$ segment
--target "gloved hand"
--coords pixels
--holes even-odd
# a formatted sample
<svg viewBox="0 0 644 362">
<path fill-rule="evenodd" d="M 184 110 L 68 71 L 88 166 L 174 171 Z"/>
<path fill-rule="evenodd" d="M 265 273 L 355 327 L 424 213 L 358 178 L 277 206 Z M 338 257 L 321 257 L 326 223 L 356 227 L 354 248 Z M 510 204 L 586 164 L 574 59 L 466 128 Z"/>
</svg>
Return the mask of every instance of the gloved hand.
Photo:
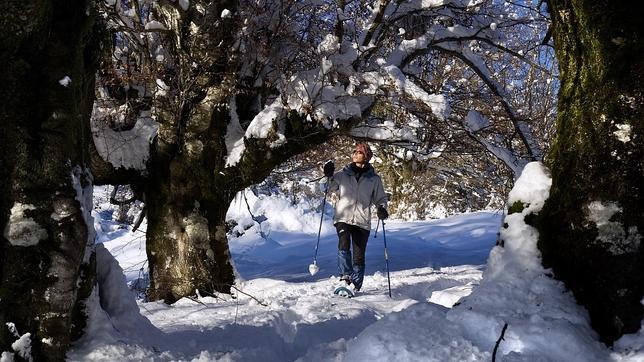
<svg viewBox="0 0 644 362">
<path fill-rule="evenodd" d="M 384 220 L 388 218 L 389 216 L 388 212 L 387 211 L 384 207 L 385 206 L 380 205 L 377 209 L 377 215 L 380 220 Z"/>
<path fill-rule="evenodd" d="M 334 163 L 332 161 L 329 161 L 323 166 L 324 174 L 326 177 L 332 177 L 334 173 L 335 169 Z"/>
</svg>

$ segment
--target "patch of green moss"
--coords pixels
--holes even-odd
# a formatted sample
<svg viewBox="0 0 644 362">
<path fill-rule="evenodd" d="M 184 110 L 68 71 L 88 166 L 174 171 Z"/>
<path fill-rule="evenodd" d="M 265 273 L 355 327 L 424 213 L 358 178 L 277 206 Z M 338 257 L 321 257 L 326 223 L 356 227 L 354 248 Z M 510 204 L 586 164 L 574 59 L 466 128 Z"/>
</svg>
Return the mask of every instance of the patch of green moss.
<svg viewBox="0 0 644 362">
<path fill-rule="evenodd" d="M 521 213 L 528 205 L 529 204 L 524 204 L 522 201 L 518 200 L 519 201 L 515 201 L 510 207 L 508 211 L 508 215 L 516 213 Z"/>
</svg>

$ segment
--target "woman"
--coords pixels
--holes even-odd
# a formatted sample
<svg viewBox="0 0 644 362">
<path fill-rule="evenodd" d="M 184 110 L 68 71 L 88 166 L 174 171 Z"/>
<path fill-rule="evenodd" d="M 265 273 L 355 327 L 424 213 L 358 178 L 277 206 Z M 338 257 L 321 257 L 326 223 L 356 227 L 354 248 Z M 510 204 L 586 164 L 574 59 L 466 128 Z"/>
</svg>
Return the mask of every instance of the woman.
<svg viewBox="0 0 644 362">
<path fill-rule="evenodd" d="M 366 247 L 371 227 L 371 205 L 377 205 L 377 217 L 383 220 L 389 217 L 386 208 L 387 199 L 381 179 L 369 162 L 373 154 L 367 143 L 358 143 L 353 151 L 351 156 L 352 162 L 336 173 L 334 164 L 330 161 L 324 165 L 324 173 L 326 178 L 321 185 L 322 191 L 328 191 L 338 194 L 338 199 L 335 205 L 334 224 L 336 228 L 339 240 L 338 245 L 338 266 L 341 280 L 353 291 L 360 291 L 363 282 L 365 269 L 365 257 Z M 352 257 L 351 246 L 354 252 Z"/>
</svg>

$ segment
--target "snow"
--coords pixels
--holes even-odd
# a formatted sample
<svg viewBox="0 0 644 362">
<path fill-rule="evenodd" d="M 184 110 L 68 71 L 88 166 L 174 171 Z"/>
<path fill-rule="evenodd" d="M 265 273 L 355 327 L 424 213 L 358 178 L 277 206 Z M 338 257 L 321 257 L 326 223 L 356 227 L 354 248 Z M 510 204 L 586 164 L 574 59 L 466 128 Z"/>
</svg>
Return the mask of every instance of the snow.
<svg viewBox="0 0 644 362">
<path fill-rule="evenodd" d="M 566 291 L 563 284 L 547 276 L 550 272 L 541 266 L 540 254 L 537 248 L 538 232 L 524 222 L 524 218 L 531 213 L 538 213 L 548 196 L 551 180 L 542 164 L 534 162 L 527 165 L 510 194 L 510 202 L 520 201 L 528 205 L 522 212 L 509 215 L 505 218 L 506 227 L 500 231 L 505 247 L 497 246 L 491 252 L 483 279 L 478 287 L 455 308 L 449 311 L 447 318 L 451 321 L 468 327 L 465 335 L 478 345 L 493 346 L 504 324 L 509 324 L 504 340 L 500 345 L 499 352 L 520 360 L 584 361 L 603 360 L 608 359 L 608 351 L 597 339 L 589 324 L 587 313 L 577 305 L 571 293 Z"/>
<path fill-rule="evenodd" d="M 539 211 L 549 193 L 550 181 L 547 171 L 540 163 L 529 163 L 512 191 L 511 199 L 528 205 L 523 211 L 505 217 L 507 227 L 499 231 L 505 247 L 494 246 L 501 223 L 500 215 L 490 212 L 463 214 L 440 220 L 408 222 L 390 220 L 386 223 L 392 297 L 388 298 L 382 231 L 370 236 L 366 258 L 367 270 L 363 289 L 353 300 L 332 296 L 331 291 L 337 282 L 335 260 L 337 241 L 329 207 L 324 216 L 318 259 L 320 271 L 312 278 L 306 270 L 313 256 L 320 216 L 317 210 L 320 200 L 305 200 L 293 205 L 287 196 L 246 193 L 252 213 L 268 217 L 260 226 L 251 217 L 240 194 L 230 207 L 226 217 L 238 221 L 236 231 L 244 234 L 230 238 L 231 251 L 238 276 L 236 298 L 221 294 L 211 297 L 184 298 L 172 305 L 135 300 L 135 294 L 126 287 L 137 279 L 132 260 L 145 261 L 144 241 L 126 228 L 116 231 L 107 205 L 99 205 L 95 212 L 101 245 L 97 246 L 98 284 L 89 307 L 90 317 L 87 333 L 68 354 L 69 361 L 105 360 L 258 361 L 422 360 L 427 361 L 490 361 L 495 344 L 505 323 L 509 325 L 497 352 L 500 360 L 525 361 L 641 361 L 644 355 L 641 333 L 622 337 L 612 351 L 600 343 L 589 325 L 587 313 L 577 305 L 572 295 L 541 266 L 536 231 L 524 222 L 525 215 Z"/>
<path fill-rule="evenodd" d="M 333 84 L 321 78 L 325 73 L 321 70 L 315 70 L 313 71 L 301 72 L 291 78 L 287 85 L 287 104 L 290 109 L 298 111 L 301 114 L 308 114 L 315 120 L 323 123 L 330 129 L 333 125 L 332 121 L 342 119 L 342 120 L 361 116 L 361 108 L 357 99 L 349 94 L 350 86 L 345 88 L 339 83 Z M 324 65 L 323 68 L 330 68 L 332 65 L 341 67 L 346 62 L 352 58 L 355 53 L 351 52 L 352 55 L 345 59 L 341 57 L 326 59 L 332 63 Z M 333 59 L 340 63 L 334 64 Z"/>
<path fill-rule="evenodd" d="M 323 54 L 332 54 L 340 50 L 340 45 L 336 36 L 332 34 L 327 34 L 317 47 L 318 53 Z"/>
<path fill-rule="evenodd" d="M 0 362 L 10 362 L 14 361 L 14 357 L 16 352 L 22 359 L 29 361 L 33 360 L 31 353 L 31 334 L 27 333 L 20 335 L 14 323 L 10 322 L 7 322 L 6 325 L 11 335 L 17 338 L 11 345 L 12 349 L 15 353 L 14 353 L 7 351 L 2 352 L 2 354 L 0 358 Z"/>
<path fill-rule="evenodd" d="M 610 222 L 610 219 L 614 214 L 622 211 L 622 208 L 618 206 L 618 204 L 614 202 L 610 202 L 592 201 L 588 206 L 589 213 L 588 218 L 595 223 L 599 227 L 606 224 Z"/>
<path fill-rule="evenodd" d="M 90 170 L 77 165 L 73 167 L 70 175 L 72 180 L 72 185 L 76 193 L 75 200 L 79 202 L 82 215 L 87 228 L 87 241 L 85 253 L 83 260 L 84 263 L 88 263 L 93 251 L 97 234 L 94 228 L 94 223 L 95 219 L 92 215 L 94 197 L 92 184 L 93 178 Z M 51 217 L 59 220 L 70 215 L 70 211 L 74 207 L 63 201 L 61 201 L 53 206 L 55 211 Z"/>
<path fill-rule="evenodd" d="M 385 362 L 393 360 L 406 361 L 479 361 L 490 360 L 491 355 L 489 351 L 481 350 L 470 341 L 463 337 L 464 333 L 461 327 L 446 320 L 447 308 L 429 303 L 418 303 L 408 308 L 403 312 L 389 314 L 382 320 L 367 327 L 356 339 L 349 341 L 344 359 L 350 361 L 381 361 Z"/>
<path fill-rule="evenodd" d="M 490 123 L 483 115 L 476 111 L 470 110 L 467 115 L 465 119 L 465 125 L 469 132 L 476 132 L 484 128 L 489 127 Z"/>
<path fill-rule="evenodd" d="M 357 138 L 367 138 L 373 140 L 381 140 L 385 141 L 390 140 L 394 140 L 410 142 L 410 148 L 414 142 L 419 143 L 417 135 L 422 128 L 421 124 L 414 124 L 411 120 L 407 123 L 403 125 L 396 125 L 393 121 L 387 120 L 379 124 L 361 124 L 351 129 L 351 135 Z"/>
<path fill-rule="evenodd" d="M 45 344 L 51 346 L 53 345 L 54 339 L 50 337 L 51 338 L 42 338 L 41 341 L 44 345 Z"/>
<path fill-rule="evenodd" d="M 7 329 L 9 330 L 10 334 L 14 335 L 16 337 L 20 337 L 20 335 L 18 332 L 16 327 L 14 323 L 10 322 L 7 322 L 6 325 Z"/>
<path fill-rule="evenodd" d="M 514 186 L 508 196 L 508 201 L 511 206 L 514 202 L 521 201 L 527 209 L 523 212 L 535 212 L 540 210 L 548 197 L 550 188 L 552 181 L 548 174 L 549 172 L 541 162 L 531 162 L 526 165 L 523 170 L 520 178 L 516 181 Z"/>
<path fill-rule="evenodd" d="M 168 91 L 170 90 L 170 87 L 161 79 L 156 79 L 157 90 L 156 93 L 159 96 L 166 96 Z"/>
<path fill-rule="evenodd" d="M 442 290 L 432 292 L 429 302 L 440 305 L 450 308 L 456 304 L 460 299 L 470 294 L 474 286 L 471 282 L 464 285 L 460 285 Z"/>
<path fill-rule="evenodd" d="M 116 168 L 122 167 L 127 169 L 146 170 L 146 162 L 149 157 L 149 147 L 158 130 L 158 123 L 152 119 L 147 117 L 140 117 L 136 122 L 134 128 L 126 131 L 118 131 L 112 130 L 104 120 L 102 116 L 106 111 L 95 104 L 91 122 L 91 128 L 95 146 L 98 152 L 103 159 L 109 162 Z"/>
<path fill-rule="evenodd" d="M 243 131 L 239 123 L 234 100 L 230 102 L 231 121 L 228 127 L 225 140 L 228 152 L 226 160 L 226 167 L 231 167 L 235 165 L 240 161 L 245 149 L 245 139 L 252 138 L 265 138 L 272 137 L 272 141 L 268 144 L 272 148 L 276 148 L 286 143 L 284 118 L 283 120 L 285 110 L 281 103 L 281 99 L 275 99 L 272 103 L 256 115 L 251 122 L 241 138 L 241 135 Z M 273 127 L 275 122 L 278 127 Z"/>
<path fill-rule="evenodd" d="M 284 108 L 281 103 L 281 100 L 276 99 L 272 104 L 264 109 L 257 115 L 255 117 L 246 130 L 245 137 L 250 138 L 267 138 L 274 131 L 273 123 L 276 122 L 282 126 L 278 126 L 278 131 L 276 135 L 277 139 L 271 143 L 271 147 L 276 147 L 285 143 L 286 139 L 284 135 L 283 122 L 282 118 L 284 112 Z"/>
<path fill-rule="evenodd" d="M 68 87 L 71 83 L 71 78 L 69 76 L 65 76 L 65 77 L 59 80 L 58 83 L 63 86 L 66 87 Z"/>
<path fill-rule="evenodd" d="M 31 354 L 31 333 L 26 333 L 19 338 L 19 339 L 12 343 L 11 347 L 19 356 L 28 361 L 33 361 Z"/>
<path fill-rule="evenodd" d="M 229 103 L 230 121 L 227 126 L 227 131 L 225 137 L 225 142 L 227 149 L 227 157 L 226 168 L 239 162 L 242 153 L 245 148 L 243 137 L 245 133 L 239 122 L 239 118 L 237 113 L 235 97 L 231 97 Z"/>
<path fill-rule="evenodd" d="M 145 24 L 145 29 L 148 30 L 167 30 L 165 26 L 161 23 L 159 21 L 153 20 L 154 21 L 150 21 Z"/>
<path fill-rule="evenodd" d="M 609 220 L 617 213 L 622 212 L 622 208 L 615 202 L 591 201 L 587 207 L 587 219 L 596 225 L 598 232 L 596 240 L 609 245 L 609 250 L 615 255 L 636 252 L 639 248 L 642 238 L 638 230 L 637 226 L 630 226 L 626 232 L 624 226 L 619 222 Z"/>
<path fill-rule="evenodd" d="M 626 143 L 630 141 L 631 139 L 631 125 L 627 124 L 617 124 L 616 126 L 618 130 L 613 132 L 613 133 L 617 138 L 620 142 Z"/>
<path fill-rule="evenodd" d="M 125 361 L 129 360 L 133 361 L 152 358 L 156 354 L 153 350 L 145 351 L 138 347 L 139 344 L 155 345 L 168 339 L 159 330 L 151 325 L 148 319 L 142 316 L 131 291 L 128 289 L 123 272 L 118 263 L 104 247 L 99 244 L 96 249 L 97 263 L 97 278 L 98 288 L 93 291 L 87 302 L 87 311 L 89 322 L 85 335 L 76 343 L 80 346 L 86 346 L 86 350 L 80 355 L 73 349 L 67 356 L 69 360 L 113 360 L 114 356 L 123 355 L 119 359 Z M 119 343 L 123 338 L 130 341 L 131 345 Z"/>
<path fill-rule="evenodd" d="M 26 247 L 36 245 L 40 242 L 38 241 L 47 239 L 47 231 L 30 217 L 25 214 L 32 210 L 36 210 L 36 206 L 29 204 L 24 204 L 19 202 L 15 202 L 12 208 L 9 218 L 4 230 L 4 236 L 12 245 Z"/>
<path fill-rule="evenodd" d="M 448 102 L 444 95 L 440 94 L 429 94 L 413 82 L 408 80 L 401 70 L 395 66 L 392 65 L 384 67 L 384 70 L 387 74 L 390 80 L 396 88 L 412 98 L 418 100 L 428 106 L 436 116 L 443 120 L 450 116 L 450 108 Z"/>
<path fill-rule="evenodd" d="M 614 351 L 611 355 L 615 360 L 633 362 L 644 361 L 644 321 L 643 319 L 639 332 L 635 334 L 625 335 L 617 341 L 615 342 Z M 644 298 L 639 302 L 644 306 Z"/>
</svg>

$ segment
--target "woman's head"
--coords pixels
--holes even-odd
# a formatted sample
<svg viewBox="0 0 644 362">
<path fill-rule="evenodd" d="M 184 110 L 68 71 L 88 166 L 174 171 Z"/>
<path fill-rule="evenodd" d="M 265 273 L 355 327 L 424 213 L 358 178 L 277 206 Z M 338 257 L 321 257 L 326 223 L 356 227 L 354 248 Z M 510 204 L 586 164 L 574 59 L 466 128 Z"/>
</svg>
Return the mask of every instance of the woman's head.
<svg viewBox="0 0 644 362">
<path fill-rule="evenodd" d="M 352 162 L 362 164 L 369 162 L 373 155 L 373 153 L 368 145 L 361 142 L 356 145 L 352 154 Z"/>
</svg>

